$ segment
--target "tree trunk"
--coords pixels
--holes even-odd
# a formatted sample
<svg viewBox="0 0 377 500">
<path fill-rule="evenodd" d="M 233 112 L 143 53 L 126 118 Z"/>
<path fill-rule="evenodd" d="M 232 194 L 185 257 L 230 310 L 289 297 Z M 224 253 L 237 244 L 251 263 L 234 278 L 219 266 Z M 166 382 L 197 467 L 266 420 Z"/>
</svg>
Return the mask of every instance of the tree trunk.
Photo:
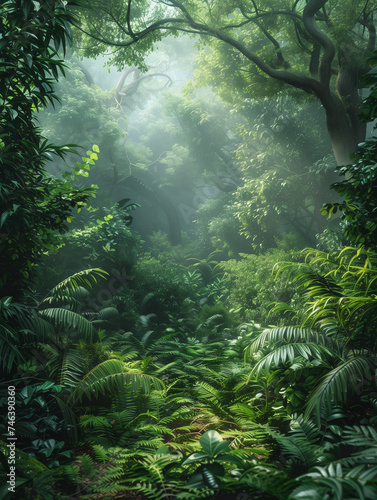
<svg viewBox="0 0 377 500">
<path fill-rule="evenodd" d="M 327 127 L 336 161 L 339 166 L 346 165 L 351 163 L 351 156 L 356 150 L 360 138 L 356 136 L 354 128 L 350 122 L 350 119 L 342 102 L 337 95 L 331 94 L 323 103 L 326 114 L 326 119 Z"/>
</svg>

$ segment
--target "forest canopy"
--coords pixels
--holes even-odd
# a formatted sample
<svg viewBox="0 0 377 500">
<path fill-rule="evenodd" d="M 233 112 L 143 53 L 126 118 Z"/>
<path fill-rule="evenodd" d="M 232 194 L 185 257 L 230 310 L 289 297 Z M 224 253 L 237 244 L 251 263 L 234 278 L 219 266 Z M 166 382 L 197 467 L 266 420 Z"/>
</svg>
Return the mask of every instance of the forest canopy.
<svg viewBox="0 0 377 500">
<path fill-rule="evenodd" d="M 299 1 L 229 1 L 225 2 L 207 1 L 180 2 L 175 0 L 151 2 L 115 1 L 110 3 L 100 0 L 89 4 L 76 26 L 83 36 L 80 40 L 89 45 L 85 53 L 95 56 L 109 46 L 113 49 L 112 62 L 119 66 L 131 62 L 142 66 L 142 55 L 152 50 L 154 44 L 168 33 L 177 34 L 183 32 L 199 36 L 202 44 L 209 45 L 209 52 L 205 57 L 206 63 L 215 75 L 220 71 L 223 80 L 232 82 L 233 87 L 252 97 L 260 86 L 270 88 L 269 93 L 290 86 L 301 90 L 317 98 L 325 110 L 328 132 L 338 164 L 347 164 L 358 143 L 365 139 L 365 127 L 358 118 L 360 101 L 359 92 L 360 79 L 369 69 L 367 59 L 375 48 L 376 32 L 373 17 L 376 2 L 332 1 L 321 0 Z"/>
</svg>

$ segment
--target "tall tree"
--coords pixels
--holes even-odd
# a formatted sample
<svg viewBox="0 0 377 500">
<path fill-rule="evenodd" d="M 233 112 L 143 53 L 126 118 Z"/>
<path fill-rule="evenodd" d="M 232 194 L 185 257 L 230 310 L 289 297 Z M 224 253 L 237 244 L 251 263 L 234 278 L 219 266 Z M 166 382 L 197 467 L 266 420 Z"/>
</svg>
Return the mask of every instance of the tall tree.
<svg viewBox="0 0 377 500">
<path fill-rule="evenodd" d="M 122 65 L 125 61 L 142 66 L 142 56 L 153 48 L 153 44 L 167 34 L 184 32 L 199 36 L 208 42 L 225 44 L 246 79 L 256 71 L 276 81 L 299 89 L 316 97 L 321 103 L 326 113 L 327 127 L 337 162 L 341 165 L 349 163 L 350 155 L 365 135 L 365 126 L 358 120 L 358 108 L 360 100 L 359 77 L 369 70 L 365 59 L 374 50 L 376 34 L 373 16 L 377 1 L 351 0 L 229 0 L 225 3 L 217 0 L 156 0 L 153 4 L 146 0 L 112 0 L 97 0 L 93 1 L 83 0 L 91 9 L 82 13 L 81 20 L 77 26 L 82 33 L 92 37 L 87 53 L 96 55 L 110 45 L 114 48 L 114 63 Z"/>
<path fill-rule="evenodd" d="M 0 154 L 1 177 L 0 190 L 0 295 L 12 295 L 18 297 L 28 282 L 41 256 L 56 240 L 56 235 L 67 230 L 73 207 L 80 208 L 95 191 L 93 187 L 75 189 L 71 182 L 75 176 L 68 176 L 66 182 L 52 178 L 44 168 L 53 154 L 63 157 L 71 149 L 67 146 L 60 147 L 49 144 L 38 127 L 35 116 L 37 110 L 57 100 L 53 85 L 64 65 L 57 51 L 61 46 L 64 51 L 71 15 L 66 8 L 68 2 L 45 0 L 37 3 L 27 0 L 9 0 L 0 4 Z"/>
<path fill-rule="evenodd" d="M 361 144 L 355 154 L 353 164 L 337 168 L 339 174 L 345 177 L 343 181 L 335 183 L 331 187 L 344 198 L 341 203 L 329 203 L 324 206 L 321 211 L 323 215 L 328 214 L 329 218 L 339 210 L 342 214 L 342 219 L 345 223 L 345 234 L 350 241 L 373 251 L 377 250 L 377 213 L 376 200 L 377 178 L 377 139 L 374 137 Z M 375 71 L 364 77 L 364 85 L 370 88 L 370 94 L 364 101 L 362 119 L 366 122 L 375 122 L 377 117 L 377 76 Z M 370 59 L 373 66 L 377 67 L 377 51 L 375 51 Z M 376 123 L 372 129 L 376 130 Z"/>
</svg>

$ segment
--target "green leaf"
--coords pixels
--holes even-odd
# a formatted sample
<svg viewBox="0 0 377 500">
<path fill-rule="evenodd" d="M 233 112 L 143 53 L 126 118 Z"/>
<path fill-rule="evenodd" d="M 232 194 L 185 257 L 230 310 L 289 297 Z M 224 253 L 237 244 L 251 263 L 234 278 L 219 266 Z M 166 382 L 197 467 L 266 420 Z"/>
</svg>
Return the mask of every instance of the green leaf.
<svg viewBox="0 0 377 500">
<path fill-rule="evenodd" d="M 219 462 L 228 462 L 236 465 L 239 467 L 243 466 L 242 465 L 242 461 L 239 457 L 229 454 L 226 454 L 219 456 L 215 459 Z M 253 452 L 256 454 L 259 453 L 260 450 L 256 449 L 253 448 Z M 263 450 L 264 455 L 265 454 L 265 450 Z"/>
<path fill-rule="evenodd" d="M 190 478 L 184 487 L 188 489 L 199 489 L 206 488 L 206 484 L 204 480 L 203 476 L 201 472 L 197 472 Z"/>
<path fill-rule="evenodd" d="M 207 459 L 211 457 L 206 453 L 204 452 L 198 452 L 189 456 L 182 464 L 182 465 L 186 465 L 193 462 L 199 461 L 203 459 Z"/>
<path fill-rule="evenodd" d="M 213 430 L 209 430 L 200 438 L 200 443 L 204 451 L 212 458 L 221 453 L 229 452 L 229 443 L 223 440 L 218 432 Z"/>
</svg>

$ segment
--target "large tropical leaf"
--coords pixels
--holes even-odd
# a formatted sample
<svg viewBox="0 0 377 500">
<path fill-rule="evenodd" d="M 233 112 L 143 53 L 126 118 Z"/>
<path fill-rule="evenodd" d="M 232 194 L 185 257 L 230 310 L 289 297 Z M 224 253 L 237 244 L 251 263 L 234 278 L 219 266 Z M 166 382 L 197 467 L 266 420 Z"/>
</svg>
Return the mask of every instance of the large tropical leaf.
<svg viewBox="0 0 377 500">
<path fill-rule="evenodd" d="M 318 345 L 312 342 L 308 342 L 304 343 L 296 343 L 283 345 L 274 349 L 257 362 L 250 373 L 246 383 L 249 382 L 253 375 L 257 375 L 263 370 L 269 371 L 272 366 L 277 367 L 288 362 L 293 363 L 296 357 L 300 356 L 306 360 L 311 360 L 316 359 L 325 362 L 330 359 L 338 359 L 338 357 L 331 351 L 325 347 L 318 344 Z"/>
<path fill-rule="evenodd" d="M 76 338 L 88 342 L 94 342 L 99 340 L 98 333 L 91 322 L 81 315 L 73 311 L 63 308 L 50 308 L 39 311 L 39 314 L 51 320 L 55 325 L 55 326 L 61 330 L 68 327 L 72 329 L 75 333 Z"/>
<path fill-rule="evenodd" d="M 246 359 L 267 345 L 271 345 L 275 346 L 281 343 L 289 344 L 301 342 L 313 342 L 327 346 L 332 347 L 333 343 L 331 339 L 328 339 L 322 335 L 310 329 L 298 327 L 299 326 L 289 326 L 287 327 L 282 327 L 269 329 L 265 329 L 245 350 L 245 357 Z"/>
<path fill-rule="evenodd" d="M 74 274 L 61 282 L 53 288 L 41 302 L 39 306 L 48 301 L 50 297 L 62 299 L 66 298 L 69 291 L 73 292 L 80 287 L 84 287 L 92 288 L 93 284 L 97 283 L 97 277 L 105 278 L 108 273 L 102 269 L 96 268 L 91 269 L 87 269 Z"/>
<path fill-rule="evenodd" d="M 309 399 L 305 415 L 310 415 L 315 408 L 317 412 L 318 421 L 320 419 L 322 405 L 328 410 L 334 405 L 338 403 L 343 403 L 353 394 L 359 389 L 361 389 L 365 380 L 371 380 L 373 376 L 373 369 L 370 359 L 360 356 L 346 361 L 338 366 L 327 374 L 319 384 Z"/>
<path fill-rule="evenodd" d="M 228 441 L 224 441 L 218 432 L 214 430 L 210 430 L 203 434 L 200 439 L 200 443 L 203 449 L 208 455 L 209 457 L 214 458 L 219 454 L 227 452 L 230 450 Z"/>
</svg>

